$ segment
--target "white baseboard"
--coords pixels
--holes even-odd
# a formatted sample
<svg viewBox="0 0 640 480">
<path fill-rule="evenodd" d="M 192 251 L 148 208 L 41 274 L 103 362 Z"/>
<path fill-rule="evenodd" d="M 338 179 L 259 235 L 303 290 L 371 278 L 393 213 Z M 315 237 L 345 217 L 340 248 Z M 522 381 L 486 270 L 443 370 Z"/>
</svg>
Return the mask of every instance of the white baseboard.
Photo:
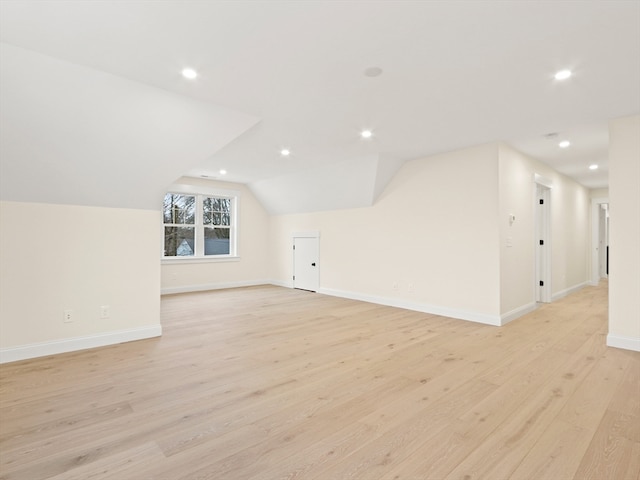
<svg viewBox="0 0 640 480">
<path fill-rule="evenodd" d="M 586 286 L 590 285 L 591 283 L 590 281 L 586 281 L 571 287 L 558 292 L 552 295 L 552 302 L 560 299 L 565 297 L 570 294 L 578 291 Z"/>
<path fill-rule="evenodd" d="M 271 281 L 266 282 L 272 285 L 288 288 L 293 288 L 293 282 L 291 281 L 269 280 Z"/>
<path fill-rule="evenodd" d="M 504 314 L 501 315 L 501 325 L 505 325 L 510 322 L 535 310 L 538 308 L 538 304 L 536 302 L 532 302 L 532 303 L 524 305 Z"/>
<path fill-rule="evenodd" d="M 640 351 L 640 338 L 629 337 L 621 336 L 609 333 L 607 336 L 607 346 L 623 349 L 635 351 Z"/>
<path fill-rule="evenodd" d="M 333 296 L 363 301 L 371 303 L 389 306 L 427 313 L 458 319 L 496 326 L 501 326 L 501 320 L 499 316 L 459 310 L 440 306 L 408 301 L 408 300 L 390 298 L 333 289 L 321 288 L 317 293 Z"/>
<path fill-rule="evenodd" d="M 162 328 L 160 324 L 87 336 L 71 338 L 53 341 L 0 349 L 0 363 L 6 363 L 51 355 L 99 347 L 162 336 Z"/>
<path fill-rule="evenodd" d="M 161 289 L 161 295 L 175 294 L 180 293 L 186 293 L 202 291 L 223 289 L 244 287 L 273 284 L 273 282 L 269 280 L 253 280 L 249 281 L 223 282 L 209 284 L 203 284 L 191 285 L 176 287 L 167 287 Z"/>
</svg>

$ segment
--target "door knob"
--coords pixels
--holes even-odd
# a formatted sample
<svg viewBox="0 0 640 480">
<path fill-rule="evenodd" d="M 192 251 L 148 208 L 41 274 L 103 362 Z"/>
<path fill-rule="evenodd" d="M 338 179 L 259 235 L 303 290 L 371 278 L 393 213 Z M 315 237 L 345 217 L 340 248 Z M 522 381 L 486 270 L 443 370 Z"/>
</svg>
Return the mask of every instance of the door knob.
<svg viewBox="0 0 640 480">
<path fill-rule="evenodd" d="M 315 267 L 316 265 L 316 263 L 315 262 L 310 265 Z"/>
</svg>

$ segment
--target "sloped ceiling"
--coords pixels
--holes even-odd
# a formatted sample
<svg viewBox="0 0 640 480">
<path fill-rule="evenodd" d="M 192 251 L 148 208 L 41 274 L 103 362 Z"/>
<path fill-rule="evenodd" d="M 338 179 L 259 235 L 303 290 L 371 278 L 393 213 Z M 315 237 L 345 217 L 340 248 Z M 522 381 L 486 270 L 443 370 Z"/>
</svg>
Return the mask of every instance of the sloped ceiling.
<svg viewBox="0 0 640 480">
<path fill-rule="evenodd" d="M 1 195 L 4 200 L 150 209 L 158 209 L 166 186 L 197 161 L 201 161 L 254 125 L 259 120 L 254 117 L 122 78 L 1 43 L 0 94 L 0 123 Z"/>
<path fill-rule="evenodd" d="M 548 2 L 480 0 L 476 2 L 414 1 L 178 1 L 77 2 L 62 0 L 3 0 L 0 4 L 0 39 L 7 44 L 1 63 L 3 87 L 2 140 L 3 197 L 39 198 L 43 201 L 88 201 L 136 206 L 149 203 L 136 198 L 148 189 L 152 197 L 181 175 L 220 177 L 221 168 L 228 172 L 221 180 L 247 183 L 276 213 L 284 190 L 289 191 L 289 212 L 295 203 L 309 209 L 326 209 L 328 192 L 344 207 L 360 205 L 363 198 L 374 198 L 402 161 L 494 141 L 504 141 L 592 188 L 606 186 L 607 123 L 611 118 L 640 113 L 640 3 L 621 0 Z M 562 151 L 544 136 L 552 131 L 572 141 L 572 149 Z M 569 82 L 556 82 L 552 74 L 565 67 L 575 72 Z M 195 81 L 187 81 L 178 74 L 187 65 L 201 73 Z M 365 69 L 376 66 L 382 69 L 380 77 L 366 77 Z M 372 129 L 375 135 L 367 141 L 357 136 L 362 128 Z M 586 168 L 594 161 L 602 167 L 594 173 Z M 278 153 L 285 146 L 293 153 L 285 158 Z M 351 174 L 361 168 L 359 180 Z M 329 184 L 327 178 L 343 180 Z"/>
<path fill-rule="evenodd" d="M 366 157 L 345 162 L 338 165 L 332 164 L 282 176 L 271 178 L 251 183 L 251 189 L 268 211 L 274 214 L 297 213 L 371 206 L 377 199 L 393 176 L 402 165 L 402 161 L 383 159 L 376 155 L 371 155 Z"/>
</svg>

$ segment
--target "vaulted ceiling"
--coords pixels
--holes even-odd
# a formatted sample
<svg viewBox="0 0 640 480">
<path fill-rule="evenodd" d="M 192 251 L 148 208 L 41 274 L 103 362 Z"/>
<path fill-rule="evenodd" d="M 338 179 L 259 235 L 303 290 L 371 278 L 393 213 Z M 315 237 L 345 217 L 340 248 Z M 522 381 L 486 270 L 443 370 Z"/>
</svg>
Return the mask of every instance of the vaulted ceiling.
<svg viewBox="0 0 640 480">
<path fill-rule="evenodd" d="M 610 119 L 640 112 L 640 1 L 363 1 L 115 1 L 0 1 L 0 70 L 2 199 L 150 208 L 165 187 L 181 175 L 206 176 L 248 184 L 274 213 L 356 206 L 372 202 L 402 161 L 501 139 L 591 188 L 607 186 L 607 124 Z M 574 75 L 564 83 L 554 79 L 553 73 L 568 67 Z M 200 76 L 191 81 L 179 75 L 184 67 L 196 68 Z M 571 148 L 561 150 L 556 143 L 563 138 L 571 141 Z M 372 66 L 383 70 L 376 78 L 364 74 Z M 362 139 L 358 133 L 365 128 L 373 132 L 371 139 Z M 596 172 L 587 169 L 592 162 L 601 166 Z M 287 158 L 279 153 L 284 147 L 292 152 Z"/>
</svg>

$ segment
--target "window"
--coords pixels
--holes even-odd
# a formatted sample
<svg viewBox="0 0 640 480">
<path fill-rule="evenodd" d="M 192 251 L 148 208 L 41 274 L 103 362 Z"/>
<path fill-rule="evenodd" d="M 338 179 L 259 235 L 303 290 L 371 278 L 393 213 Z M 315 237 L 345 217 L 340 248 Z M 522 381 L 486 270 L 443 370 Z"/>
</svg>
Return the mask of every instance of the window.
<svg viewBox="0 0 640 480">
<path fill-rule="evenodd" d="M 228 255 L 230 251 L 231 225 L 231 199 L 225 198 L 205 197 L 203 201 L 204 246 L 204 255 Z"/>
<path fill-rule="evenodd" d="M 164 234 L 164 247 L 163 258 L 203 258 L 228 257 L 236 255 L 236 228 L 235 213 L 237 202 L 235 196 L 214 195 L 208 194 L 166 193 L 164 200 L 163 212 Z"/>
<path fill-rule="evenodd" d="M 196 197 L 185 195 L 168 193 L 165 197 L 163 210 L 164 214 L 164 256 L 193 256 L 195 251 L 195 239 Z"/>
</svg>

